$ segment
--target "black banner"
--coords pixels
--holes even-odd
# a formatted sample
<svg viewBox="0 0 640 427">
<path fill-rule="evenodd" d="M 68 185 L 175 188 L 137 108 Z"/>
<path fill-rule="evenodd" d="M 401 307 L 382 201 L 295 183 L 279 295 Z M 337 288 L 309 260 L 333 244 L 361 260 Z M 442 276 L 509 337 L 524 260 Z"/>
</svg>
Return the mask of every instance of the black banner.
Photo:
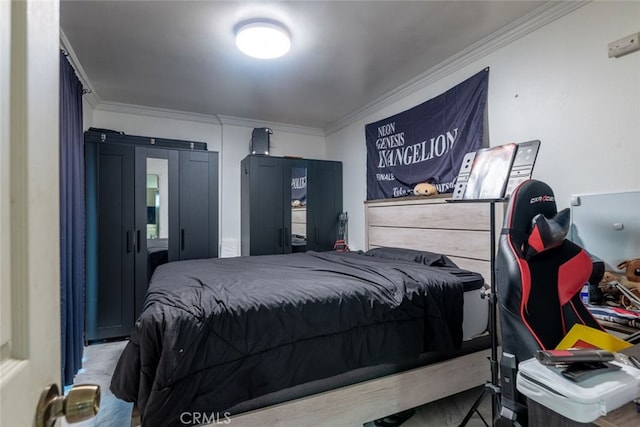
<svg viewBox="0 0 640 427">
<path fill-rule="evenodd" d="M 367 153 L 367 200 L 380 199 L 412 195 L 414 186 L 418 183 L 428 182 L 436 186 L 440 193 L 452 193 L 464 154 L 482 148 L 484 129 L 484 115 L 487 99 L 489 68 L 479 73 L 444 93 L 424 103 L 386 119 L 365 126 Z"/>
<path fill-rule="evenodd" d="M 292 201 L 292 205 L 301 206 L 306 205 L 307 185 L 307 169 L 303 167 L 292 167 L 292 180 L 291 187 Z"/>
</svg>

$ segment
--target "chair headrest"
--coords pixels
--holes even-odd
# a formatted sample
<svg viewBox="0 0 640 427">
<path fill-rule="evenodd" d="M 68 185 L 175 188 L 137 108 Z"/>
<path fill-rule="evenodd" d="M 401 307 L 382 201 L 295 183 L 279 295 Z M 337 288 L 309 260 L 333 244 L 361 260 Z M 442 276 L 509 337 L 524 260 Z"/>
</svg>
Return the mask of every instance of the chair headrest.
<svg viewBox="0 0 640 427">
<path fill-rule="evenodd" d="M 513 192 L 509 201 L 503 227 L 520 246 L 525 243 L 532 230 L 533 218 L 540 214 L 547 219 L 554 218 L 557 213 L 557 209 L 554 194 L 552 190 L 546 183 L 536 180 L 527 180 L 520 184 Z"/>
<path fill-rule="evenodd" d="M 568 207 L 559 212 L 552 218 L 548 218 L 541 214 L 535 215 L 532 221 L 532 228 L 528 238 L 526 247 L 524 253 L 525 257 L 529 259 L 535 255 L 546 250 L 559 246 L 566 239 L 570 224 L 570 211 Z"/>
</svg>

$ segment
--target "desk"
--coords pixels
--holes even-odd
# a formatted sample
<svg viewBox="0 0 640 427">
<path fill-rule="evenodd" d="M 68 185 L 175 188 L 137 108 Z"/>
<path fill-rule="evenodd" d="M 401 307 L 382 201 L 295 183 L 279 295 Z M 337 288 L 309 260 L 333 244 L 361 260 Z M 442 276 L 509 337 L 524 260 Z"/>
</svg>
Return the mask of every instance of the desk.
<svg viewBox="0 0 640 427">
<path fill-rule="evenodd" d="M 630 403 L 615 410 L 603 417 L 598 418 L 594 423 L 596 426 L 603 427 L 634 427 L 640 425 L 640 413 L 638 413 L 635 403 Z M 632 347 L 621 352 L 623 353 L 640 358 L 640 345 L 637 344 Z"/>
<path fill-rule="evenodd" d="M 601 325 L 607 332 L 612 333 L 617 336 L 623 339 L 640 331 L 640 329 L 636 328 L 623 324 L 612 322 L 607 321 L 600 319 L 598 321 Z"/>
</svg>

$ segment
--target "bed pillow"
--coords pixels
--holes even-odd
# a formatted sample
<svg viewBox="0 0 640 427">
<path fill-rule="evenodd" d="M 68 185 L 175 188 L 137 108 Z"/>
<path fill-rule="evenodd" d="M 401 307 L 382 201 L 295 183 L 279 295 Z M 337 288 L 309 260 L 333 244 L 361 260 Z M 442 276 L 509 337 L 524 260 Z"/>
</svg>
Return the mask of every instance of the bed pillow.
<svg viewBox="0 0 640 427">
<path fill-rule="evenodd" d="M 532 230 L 527 240 L 525 256 L 528 260 L 535 255 L 560 245 L 565 239 L 569 229 L 570 223 L 570 211 L 568 207 L 559 212 L 552 218 L 547 218 L 542 214 L 537 214 L 532 220 Z"/>
<path fill-rule="evenodd" d="M 367 251 L 364 254 L 368 256 L 381 258 L 401 261 L 416 262 L 429 266 L 440 267 L 457 267 L 457 265 L 446 256 L 441 254 L 434 253 L 426 251 L 421 251 L 403 248 L 387 247 L 379 247 Z"/>
</svg>

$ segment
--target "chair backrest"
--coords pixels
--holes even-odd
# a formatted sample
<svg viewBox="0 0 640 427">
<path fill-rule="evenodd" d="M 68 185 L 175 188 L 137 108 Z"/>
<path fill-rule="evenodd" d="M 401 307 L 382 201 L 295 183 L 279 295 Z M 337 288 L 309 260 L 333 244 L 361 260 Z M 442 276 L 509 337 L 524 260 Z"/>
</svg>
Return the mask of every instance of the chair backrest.
<svg viewBox="0 0 640 427">
<path fill-rule="evenodd" d="M 592 269 L 592 258 L 579 246 L 565 238 L 569 223 L 569 209 L 558 212 L 553 191 L 547 184 L 536 180 L 527 180 L 515 189 L 509 201 L 496 257 L 496 282 L 500 313 L 503 352 L 514 354 L 519 362 L 534 356 L 535 350 L 555 348 L 573 325 L 577 323 L 601 329 L 597 321 L 593 318 L 580 299 L 580 290 L 588 282 Z"/>
</svg>

